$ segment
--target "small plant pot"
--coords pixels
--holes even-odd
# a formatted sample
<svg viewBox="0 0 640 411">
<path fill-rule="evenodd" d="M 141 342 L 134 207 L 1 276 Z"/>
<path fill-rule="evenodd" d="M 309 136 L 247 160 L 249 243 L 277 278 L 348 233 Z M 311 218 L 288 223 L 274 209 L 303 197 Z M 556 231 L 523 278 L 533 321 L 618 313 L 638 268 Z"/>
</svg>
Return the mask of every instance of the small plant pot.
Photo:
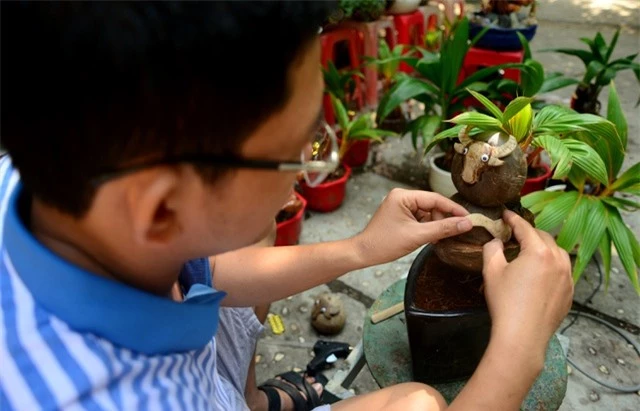
<svg viewBox="0 0 640 411">
<path fill-rule="evenodd" d="M 309 187 L 305 181 L 301 181 L 300 185 L 303 197 L 307 200 L 307 205 L 309 209 L 322 212 L 329 212 L 339 208 L 344 199 L 346 191 L 346 183 L 351 174 L 351 168 L 347 165 L 343 164 L 344 174 L 338 179 L 322 183 L 315 187 Z"/>
<path fill-rule="evenodd" d="M 366 164 L 369 154 L 370 140 L 357 140 L 352 142 L 349 148 L 345 154 L 343 158 L 343 163 L 350 167 L 360 167 Z M 339 146 L 341 143 L 341 138 L 338 141 Z"/>
<path fill-rule="evenodd" d="M 539 165 L 534 168 L 539 169 L 543 169 L 544 173 L 537 177 L 531 178 L 527 178 L 523 187 L 521 191 L 521 197 L 532 192 L 539 191 L 545 189 L 547 182 L 551 177 L 552 171 L 548 165 L 544 163 L 540 163 Z"/>
<path fill-rule="evenodd" d="M 429 185 L 432 191 L 439 193 L 448 198 L 457 192 L 457 190 L 453 183 L 451 173 L 438 167 L 435 160 L 444 157 L 444 153 L 434 155 L 430 158 Z"/>
<path fill-rule="evenodd" d="M 465 273 L 442 263 L 433 252 L 433 246 L 427 245 L 418 255 L 410 268 L 406 284 L 404 306 L 412 361 L 413 381 L 431 384 L 443 383 L 466 379 L 473 374 L 485 351 L 489 341 L 491 325 L 490 317 L 479 288 L 483 282 L 481 273 Z M 424 309 L 420 307 L 425 297 L 433 307 L 442 304 L 443 309 Z"/>
<path fill-rule="evenodd" d="M 302 208 L 291 218 L 281 222 L 277 223 L 275 246 L 285 246 L 298 244 L 302 228 L 302 223 L 307 203 L 306 199 L 296 192 L 295 195 L 303 204 Z"/>
</svg>

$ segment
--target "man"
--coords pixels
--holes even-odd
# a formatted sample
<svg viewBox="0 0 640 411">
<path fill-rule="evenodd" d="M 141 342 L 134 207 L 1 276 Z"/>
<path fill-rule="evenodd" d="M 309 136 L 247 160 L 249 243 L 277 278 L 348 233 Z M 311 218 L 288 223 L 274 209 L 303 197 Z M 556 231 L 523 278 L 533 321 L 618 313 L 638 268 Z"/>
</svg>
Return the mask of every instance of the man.
<svg viewBox="0 0 640 411">
<path fill-rule="evenodd" d="M 471 229 L 463 208 L 436 194 L 418 191 L 392 190 L 366 229 L 349 240 L 295 247 L 239 249 L 266 235 L 298 172 L 319 171 L 299 158 L 307 152 L 320 115 L 322 89 L 317 28 L 326 14 L 327 3 L 300 2 L 284 3 L 30 3 L 2 3 L 2 143 L 10 154 L 0 162 L 1 279 L 0 403 L 3 409 L 70 408 L 121 409 L 246 409 L 242 374 L 221 368 L 215 340 L 220 305 L 242 307 L 265 304 L 331 280 L 348 271 L 396 259 L 427 243 Z M 491 342 L 481 364 L 451 409 L 514 409 L 519 405 L 542 366 L 546 344 L 570 306 L 572 287 L 568 257 L 547 234 L 537 232 L 514 214 L 505 215 L 523 249 L 519 258 L 507 265 L 499 241 L 485 246 L 485 291 L 493 323 Z M 441 409 L 447 406 L 433 388 L 412 382 L 331 405 L 335 409 Z M 207 256 L 218 255 L 213 276 Z M 267 407 L 264 396 L 254 407 Z M 520 364 L 516 373 L 509 364 Z"/>
</svg>

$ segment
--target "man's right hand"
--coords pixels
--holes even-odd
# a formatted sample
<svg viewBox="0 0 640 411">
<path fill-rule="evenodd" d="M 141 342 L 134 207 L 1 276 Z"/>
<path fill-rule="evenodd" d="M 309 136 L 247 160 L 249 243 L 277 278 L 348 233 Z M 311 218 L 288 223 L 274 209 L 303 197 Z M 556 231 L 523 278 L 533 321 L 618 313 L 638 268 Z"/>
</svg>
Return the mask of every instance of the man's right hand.
<svg viewBox="0 0 640 411">
<path fill-rule="evenodd" d="M 518 257 L 508 264 L 503 253 L 503 243 L 499 240 L 493 240 L 484 246 L 484 266 L 483 270 L 486 298 L 492 321 L 492 340 L 507 342 L 511 345 L 515 343 L 543 360 L 548 342 L 570 309 L 573 295 L 573 283 L 571 275 L 571 263 L 567 252 L 557 246 L 552 236 L 534 228 L 518 215 L 510 211 L 506 211 L 503 218 L 512 228 L 515 236 L 521 247 Z"/>
</svg>

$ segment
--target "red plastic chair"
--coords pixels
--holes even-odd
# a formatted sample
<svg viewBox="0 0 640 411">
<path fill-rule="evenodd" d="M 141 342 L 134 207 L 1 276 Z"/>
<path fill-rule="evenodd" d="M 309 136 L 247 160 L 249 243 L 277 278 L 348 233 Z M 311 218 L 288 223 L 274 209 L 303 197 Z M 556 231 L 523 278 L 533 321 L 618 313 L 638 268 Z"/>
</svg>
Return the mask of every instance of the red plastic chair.
<svg viewBox="0 0 640 411">
<path fill-rule="evenodd" d="M 496 51 L 472 47 L 469 50 L 465 58 L 463 65 L 464 76 L 466 77 L 472 74 L 482 67 L 487 67 L 509 63 L 522 63 L 524 54 L 523 50 L 517 51 Z M 520 71 L 515 69 L 506 69 L 504 77 L 515 81 L 519 83 L 520 77 Z"/>
<path fill-rule="evenodd" d="M 359 39 L 357 30 L 350 28 L 340 28 L 321 34 L 321 64 L 326 68 L 329 61 L 335 61 L 335 49 L 336 45 L 342 42 L 346 42 L 348 47 L 350 64 L 351 69 L 360 69 L 360 61 L 358 57 L 358 43 Z M 323 103 L 325 118 L 328 124 L 333 125 L 335 122 L 335 117 L 329 95 L 325 93 Z M 361 82 L 359 77 L 354 77 L 355 86 L 353 99 L 354 98 L 357 104 L 358 108 L 362 108 L 362 103 Z"/>
<path fill-rule="evenodd" d="M 414 12 L 409 14 L 394 15 L 394 23 L 397 34 L 397 40 L 398 44 L 409 45 L 416 45 L 423 46 L 423 42 L 425 31 L 425 19 L 423 14 L 418 9 Z M 407 73 L 411 72 L 413 70 L 410 66 L 403 62 L 400 66 L 400 70 Z"/>
</svg>

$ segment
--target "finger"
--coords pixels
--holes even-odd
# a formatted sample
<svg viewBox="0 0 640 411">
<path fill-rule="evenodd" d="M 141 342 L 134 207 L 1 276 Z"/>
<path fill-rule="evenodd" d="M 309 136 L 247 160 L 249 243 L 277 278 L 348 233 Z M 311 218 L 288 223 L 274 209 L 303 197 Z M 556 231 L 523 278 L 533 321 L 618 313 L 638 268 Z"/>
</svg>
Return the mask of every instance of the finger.
<svg viewBox="0 0 640 411">
<path fill-rule="evenodd" d="M 504 245 L 502 241 L 498 239 L 491 240 L 483 246 L 483 274 L 485 277 L 490 276 L 496 273 L 502 272 L 507 265 L 508 264 L 504 255 Z"/>
<path fill-rule="evenodd" d="M 548 233 L 544 231 L 536 229 L 536 232 L 538 235 L 547 246 L 553 250 L 559 249 L 559 248 L 556 243 L 554 238 Z"/>
<path fill-rule="evenodd" d="M 432 219 L 438 221 L 436 220 L 441 220 L 445 218 L 446 218 L 445 214 L 440 211 L 436 209 L 434 209 L 431 214 L 432 214 Z"/>
<path fill-rule="evenodd" d="M 424 243 L 431 242 L 435 242 L 445 238 L 464 233 L 472 229 L 472 224 L 470 220 L 462 217 L 452 217 L 444 219 L 421 224 L 422 235 Z"/>
<path fill-rule="evenodd" d="M 509 210 L 505 210 L 503 217 L 504 221 L 513 229 L 513 232 L 517 240 L 520 244 L 522 250 L 538 244 L 542 241 L 534 228 L 524 219 L 515 213 Z"/>
<path fill-rule="evenodd" d="M 415 216 L 416 220 L 422 223 L 428 222 L 432 220 L 432 213 L 427 211 L 419 210 L 418 211 Z"/>
<path fill-rule="evenodd" d="M 446 214 L 447 213 L 457 216 L 465 216 L 470 213 L 465 208 L 453 201 L 437 193 L 415 190 L 413 191 L 408 191 L 412 197 L 412 207 L 416 207 L 414 211 L 419 210 L 431 210 L 436 209 Z"/>
</svg>

